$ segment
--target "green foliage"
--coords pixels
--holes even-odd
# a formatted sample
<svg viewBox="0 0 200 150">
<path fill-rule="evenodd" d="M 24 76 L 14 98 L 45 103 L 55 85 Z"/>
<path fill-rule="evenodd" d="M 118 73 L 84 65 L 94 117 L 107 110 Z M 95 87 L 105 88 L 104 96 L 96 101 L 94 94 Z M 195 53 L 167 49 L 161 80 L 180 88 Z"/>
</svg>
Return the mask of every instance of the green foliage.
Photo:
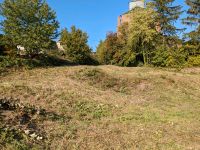
<svg viewBox="0 0 200 150">
<path fill-rule="evenodd" d="M 156 31 L 156 26 L 155 19 L 157 15 L 153 9 L 149 8 L 144 9 L 142 8 L 137 8 L 130 14 L 131 16 L 130 29 L 129 31 L 128 44 L 136 54 L 142 56 L 142 60 L 144 63 L 144 65 L 146 65 L 150 64 L 153 51 L 155 48 L 156 42 L 159 34 L 157 30 Z"/>
<path fill-rule="evenodd" d="M 154 66 L 163 67 L 181 67 L 185 65 L 186 61 L 186 54 L 182 51 L 184 50 L 178 50 L 170 49 L 166 47 L 161 47 L 155 51 L 154 56 L 152 62 L 152 63 Z"/>
<path fill-rule="evenodd" d="M 188 62 L 188 66 L 192 67 L 190 66 L 200 67 L 200 55 L 196 56 L 189 56 L 188 60 L 187 64 Z"/>
<path fill-rule="evenodd" d="M 100 64 L 109 64 L 107 63 L 108 61 L 106 57 L 107 55 L 106 56 L 106 51 L 105 42 L 104 41 L 100 41 L 99 45 L 97 47 L 96 53 L 97 59 Z"/>
<path fill-rule="evenodd" d="M 101 42 L 100 43 L 97 49 L 97 53 L 98 59 L 102 64 L 113 64 L 121 66 L 132 66 L 138 64 L 138 62 L 144 62 L 145 65 L 150 64 L 151 60 L 152 52 L 155 48 L 156 42 L 157 42 L 156 38 L 158 37 L 158 33 L 156 30 L 156 26 L 155 21 L 156 13 L 149 7 L 145 9 L 137 8 L 130 12 L 129 17 L 130 15 L 131 21 L 129 24 L 126 23 L 119 27 L 118 32 L 118 34 L 114 33 L 112 33 L 108 34 L 105 41 Z M 141 55 L 143 59 L 136 59 L 140 57 Z"/>
<path fill-rule="evenodd" d="M 109 64 L 113 64 L 114 56 L 117 50 L 118 50 L 118 46 L 119 44 L 117 40 L 118 40 L 117 35 L 118 34 L 114 33 L 111 32 L 107 34 L 106 39 L 106 40 L 102 42 L 102 40 L 100 43 L 98 47 L 97 48 L 97 57 L 100 63 L 108 65 Z"/>
<path fill-rule="evenodd" d="M 102 64 L 112 64 L 122 66 L 130 66 L 134 63 L 135 59 L 135 53 L 127 46 L 128 36 L 128 24 L 123 24 L 119 29 L 120 34 L 117 35 L 116 33 L 108 33 L 105 41 L 100 41 L 100 43 L 98 47 L 97 48 L 97 55 L 98 61 Z"/>
<path fill-rule="evenodd" d="M 91 55 L 91 50 L 87 43 L 88 43 L 88 37 L 87 33 L 86 33 L 79 29 L 75 29 L 77 28 L 74 26 L 72 26 L 70 32 L 65 29 L 61 32 L 61 36 L 60 40 L 65 50 L 66 55 L 74 62 L 80 64 L 89 64 L 93 63 L 93 61 Z"/>
<path fill-rule="evenodd" d="M 27 141 L 26 141 L 24 136 L 19 132 L 13 129 L 14 130 L 6 129 L 1 128 L 0 131 L 0 148 L 5 148 L 19 150 L 29 150 L 30 148 L 27 143 Z"/>
<path fill-rule="evenodd" d="M 0 56 L 0 70 L 2 70 L 2 71 L 9 68 L 20 68 L 31 69 L 37 67 L 55 66 L 69 65 L 71 63 L 67 61 L 59 58 L 54 55 L 40 55 L 36 60 L 36 58 L 34 59 L 20 58 L 8 56 Z"/>
<path fill-rule="evenodd" d="M 129 25 L 128 23 L 125 23 L 119 27 L 118 30 L 118 36 L 117 34 L 118 40 L 118 48 L 114 56 L 114 64 L 121 66 L 133 66 L 136 60 L 136 53 L 131 49 L 130 45 L 128 45 L 129 32 L 130 32 Z"/>
<path fill-rule="evenodd" d="M 151 0 L 153 4 L 154 9 L 155 9 L 158 14 L 156 18 L 156 23 L 157 21 L 159 25 L 161 30 L 161 33 L 166 36 L 173 36 L 177 34 L 177 31 L 181 30 L 179 28 L 178 30 L 174 24 L 174 22 L 176 22 L 179 17 L 183 12 L 181 11 L 182 7 L 180 5 L 176 6 L 173 6 L 175 0 Z"/>
<path fill-rule="evenodd" d="M 13 46 L 15 47 L 19 45 L 24 47 L 26 52 L 28 55 L 32 55 L 39 54 L 43 49 L 47 49 L 51 47 L 52 42 L 53 41 L 51 40 L 56 38 L 58 34 L 57 32 L 57 28 L 59 27 L 58 23 L 56 20 L 56 16 L 55 12 L 51 10 L 51 9 L 48 5 L 44 0 L 32 0 L 34 1 L 26 0 L 5 0 L 4 2 L 0 4 L 0 14 L 5 18 L 1 24 L 2 26 L 3 31 L 5 35 L 5 40 L 7 44 L 8 45 Z"/>
<path fill-rule="evenodd" d="M 200 16 L 199 18 L 200 14 L 199 7 L 200 7 L 199 0 L 187 0 L 185 1 L 186 3 L 189 7 L 188 11 L 187 12 L 188 16 L 184 19 L 183 20 L 183 24 L 185 24 L 189 26 L 193 26 L 194 28 L 195 29 L 190 32 L 185 34 L 185 36 L 189 42 L 187 42 L 187 47 L 190 51 L 190 53 L 193 52 L 195 56 L 197 50 L 199 54 L 200 52 Z"/>
<path fill-rule="evenodd" d="M 183 23 L 188 25 L 195 26 L 199 26 L 199 22 L 200 20 L 199 16 L 200 14 L 199 9 L 200 3 L 199 5 L 199 0 L 187 0 L 185 1 L 186 3 L 189 7 L 188 11 L 187 12 L 188 16 L 184 19 L 183 18 Z"/>
</svg>

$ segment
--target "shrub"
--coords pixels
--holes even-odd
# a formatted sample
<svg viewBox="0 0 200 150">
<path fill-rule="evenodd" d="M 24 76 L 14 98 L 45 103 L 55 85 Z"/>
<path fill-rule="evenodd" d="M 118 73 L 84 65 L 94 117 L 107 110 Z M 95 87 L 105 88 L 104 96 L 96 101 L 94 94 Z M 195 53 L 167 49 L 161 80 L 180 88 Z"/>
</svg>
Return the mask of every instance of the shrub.
<svg viewBox="0 0 200 150">
<path fill-rule="evenodd" d="M 25 58 L 16 57 L 6 56 L 0 56 L 0 70 L 1 72 L 6 69 L 11 68 L 20 68 L 31 69 L 35 67 L 41 67 L 56 66 L 60 66 L 72 64 L 68 61 L 63 59 L 60 59 L 59 57 L 51 55 L 39 55 L 38 57 L 33 59 Z"/>
<path fill-rule="evenodd" d="M 91 50 L 87 43 L 88 41 L 88 37 L 87 33 L 83 32 L 82 30 L 78 29 L 74 26 L 72 26 L 70 32 L 67 31 L 67 29 L 65 29 L 61 32 L 61 36 L 60 40 L 62 45 L 63 45 L 65 54 L 67 55 L 69 59 L 73 61 L 74 63 L 83 64 L 92 64 L 93 62 L 93 60 L 91 56 Z"/>
<path fill-rule="evenodd" d="M 153 65 L 159 67 L 181 67 L 185 65 L 186 61 L 186 54 L 180 49 L 181 50 L 177 50 L 166 48 L 161 47 L 160 49 L 159 47 L 159 49 L 155 51 L 154 56 L 152 62 Z"/>
<path fill-rule="evenodd" d="M 188 61 L 187 62 L 188 66 L 198 66 L 199 68 L 200 64 L 200 55 L 196 56 L 189 56 Z"/>
</svg>

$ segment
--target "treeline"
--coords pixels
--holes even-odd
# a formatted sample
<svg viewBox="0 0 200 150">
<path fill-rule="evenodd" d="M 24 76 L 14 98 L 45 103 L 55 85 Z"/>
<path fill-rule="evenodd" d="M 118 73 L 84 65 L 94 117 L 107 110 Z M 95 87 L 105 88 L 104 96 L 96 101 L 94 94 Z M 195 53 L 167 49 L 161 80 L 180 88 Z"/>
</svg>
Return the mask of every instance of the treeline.
<svg viewBox="0 0 200 150">
<path fill-rule="evenodd" d="M 49 6 L 45 0 L 4 0 L 0 5 L 0 14 L 3 18 L 0 25 L 2 33 L 0 36 L 0 65 L 10 66 L 14 65 L 23 66 L 24 64 L 40 66 L 41 62 L 43 66 L 48 65 L 64 65 L 70 62 L 77 64 L 109 64 L 123 66 L 152 66 L 169 67 L 192 66 L 200 66 L 200 29 L 199 25 L 200 21 L 199 17 L 199 13 L 200 4 L 198 0 L 186 0 L 186 4 L 190 7 L 187 12 L 187 17 L 182 20 L 182 23 L 193 29 L 195 29 L 189 33 L 185 33 L 183 29 L 178 29 L 174 24 L 180 17 L 183 12 L 181 6 L 174 6 L 173 4 L 174 0 L 152 0 L 147 4 L 147 8 L 136 8 L 130 12 L 131 21 L 120 26 L 117 33 L 110 32 L 104 41 L 101 41 L 95 55 L 92 51 L 88 44 L 88 35 L 80 29 L 78 29 L 73 25 L 70 30 L 64 28 L 60 33 L 58 32 L 59 24 L 56 18 L 56 14 Z M 57 46 L 55 40 L 60 36 L 59 41 L 63 49 L 62 51 L 56 50 Z M 184 34 L 183 39 L 178 36 L 180 33 Z"/>
<path fill-rule="evenodd" d="M 45 0 L 4 0 L 0 5 L 0 14 L 3 19 L 0 24 L 1 29 L 0 42 L 0 67 L 24 66 L 28 67 L 41 66 L 50 66 L 72 64 L 97 64 L 92 54 L 92 49 L 88 45 L 88 34 L 73 26 L 69 32 L 66 29 L 61 32 L 61 37 L 58 30 L 59 26 L 59 22 L 57 20 L 56 14 L 48 5 Z M 63 51 L 59 51 L 57 45 L 55 41 L 60 36 L 61 45 L 64 49 Z"/>
<path fill-rule="evenodd" d="M 194 29 L 189 33 L 185 33 L 185 29 L 180 29 L 175 26 L 175 22 L 179 19 L 181 14 L 184 13 L 181 6 L 174 6 L 174 0 L 152 0 L 147 4 L 147 8 L 136 8 L 129 13 L 130 19 L 131 21 L 120 26 L 117 33 L 108 33 L 106 39 L 103 41 L 101 41 L 97 49 L 97 55 L 98 61 L 102 64 L 110 64 L 122 66 L 144 66 L 174 67 L 191 66 L 200 66 L 200 26 L 199 28 L 200 20 L 200 4 L 199 0 L 187 0 L 185 1 L 189 8 L 187 12 L 187 18 L 182 19 L 182 23 L 186 25 L 189 28 Z M 180 34 L 184 34 L 182 38 L 179 37 Z"/>
</svg>

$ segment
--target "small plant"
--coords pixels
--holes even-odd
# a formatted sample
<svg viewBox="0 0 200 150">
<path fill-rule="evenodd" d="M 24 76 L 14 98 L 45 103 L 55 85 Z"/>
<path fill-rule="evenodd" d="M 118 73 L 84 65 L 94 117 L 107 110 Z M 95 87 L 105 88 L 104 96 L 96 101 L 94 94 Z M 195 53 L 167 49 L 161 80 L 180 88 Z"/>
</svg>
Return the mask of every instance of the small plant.
<svg viewBox="0 0 200 150">
<path fill-rule="evenodd" d="M 90 102 L 82 101 L 84 102 L 77 102 L 74 107 L 75 110 L 78 114 L 79 118 L 84 120 L 101 119 L 103 117 L 105 117 L 109 115 L 112 108 L 110 105 L 98 104 L 97 104 Z"/>
<path fill-rule="evenodd" d="M 26 139 L 23 135 L 23 134 L 18 131 L 14 129 L 2 128 L 0 128 L 0 148 L 7 147 L 7 146 L 12 147 L 12 149 L 20 150 L 24 149 L 22 150 L 29 150 L 31 147 L 27 145 L 28 141 L 26 141 Z"/>
</svg>

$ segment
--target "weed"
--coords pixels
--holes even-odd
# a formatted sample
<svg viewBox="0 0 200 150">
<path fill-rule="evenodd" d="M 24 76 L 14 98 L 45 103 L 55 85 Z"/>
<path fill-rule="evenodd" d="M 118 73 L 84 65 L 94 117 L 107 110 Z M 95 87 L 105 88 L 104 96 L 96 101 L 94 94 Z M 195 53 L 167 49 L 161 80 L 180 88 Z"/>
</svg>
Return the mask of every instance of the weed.
<svg viewBox="0 0 200 150">
<path fill-rule="evenodd" d="M 93 102 L 88 102 L 84 101 L 86 102 L 77 102 L 74 107 L 74 108 L 80 119 L 87 120 L 97 119 L 101 119 L 103 117 L 109 116 L 110 112 L 112 108 L 110 105 L 99 104 L 91 103 Z"/>
</svg>

